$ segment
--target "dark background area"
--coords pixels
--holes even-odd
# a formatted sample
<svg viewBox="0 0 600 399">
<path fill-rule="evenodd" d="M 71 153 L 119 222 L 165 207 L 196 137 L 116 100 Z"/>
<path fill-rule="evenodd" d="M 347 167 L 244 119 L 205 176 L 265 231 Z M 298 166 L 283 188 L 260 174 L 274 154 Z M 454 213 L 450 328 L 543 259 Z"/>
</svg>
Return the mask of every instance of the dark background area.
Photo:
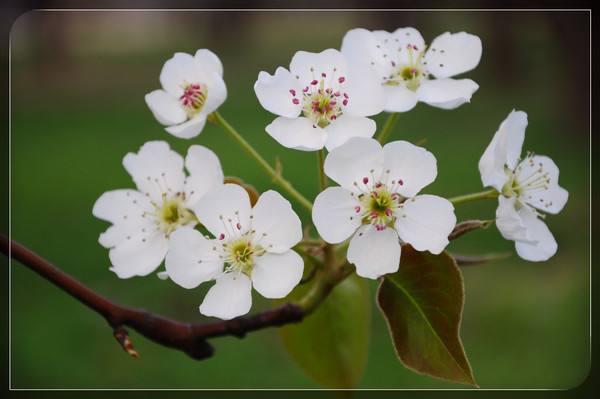
<svg viewBox="0 0 600 399">
<path fill-rule="evenodd" d="M 560 166 L 560 182 L 571 194 L 563 213 L 546 219 L 559 244 L 559 252 L 550 261 L 538 264 L 521 261 L 516 255 L 505 261 L 464 269 L 466 300 L 461 336 L 479 385 L 485 388 L 572 388 L 586 378 L 590 363 L 589 305 L 590 227 L 589 13 L 581 12 L 148 12 L 31 12 L 21 17 L 12 29 L 12 127 L 12 237 L 27 245 L 91 287 L 117 301 L 185 320 L 203 320 L 197 311 L 204 290 L 187 291 L 153 276 L 122 281 L 109 271 L 108 253 L 96 241 L 106 224 L 91 217 L 92 204 L 103 191 L 134 185 L 120 164 L 123 156 L 149 140 L 164 139 L 182 153 L 194 142 L 217 151 L 226 174 L 240 176 L 262 191 L 272 187 L 268 178 L 217 127 L 209 125 L 196 140 L 180 140 L 165 133 L 144 104 L 143 95 L 159 86 L 158 75 L 164 61 L 176 51 L 194 52 L 198 48 L 209 48 L 221 56 L 230 97 L 220 110 L 270 161 L 280 157 L 287 177 L 312 200 L 318 191 L 314 154 L 288 150 L 278 145 L 263 130 L 274 117 L 260 107 L 251 89 L 259 71 L 286 66 L 296 50 L 318 51 L 338 47 L 345 32 L 354 27 L 393 30 L 406 25 L 419 29 L 428 43 L 444 31 L 466 31 L 482 37 L 484 57 L 476 70 L 465 75 L 481 85 L 470 103 L 450 112 L 421 105 L 400 116 L 392 137 L 415 142 L 426 138 L 426 147 L 438 157 L 439 179 L 424 191 L 448 197 L 482 189 L 476 164 L 498 126 L 514 107 L 528 112 L 530 121 L 523 149 L 550 156 Z M 11 386 L 17 388 L 295 388 L 316 387 L 287 356 L 274 329 L 253 333 L 243 340 L 224 338 L 214 341 L 218 354 L 205 362 L 195 362 L 179 352 L 160 347 L 133 333 L 132 337 L 143 357 L 136 361 L 128 359 L 101 318 L 15 262 L 11 268 Z M 374 308 L 369 360 L 360 388 L 452 388 L 458 386 L 413 374 L 396 360 L 383 320 Z M 513 250 L 513 243 L 504 241 L 494 227 L 452 243 L 449 250 L 467 254 Z M 494 202 L 459 206 L 458 219 L 493 217 Z M 271 305 L 256 295 L 254 311 Z M 294 207 L 306 223 L 311 219 L 298 206 Z M 379 127 L 385 115 L 377 117 Z"/>
</svg>

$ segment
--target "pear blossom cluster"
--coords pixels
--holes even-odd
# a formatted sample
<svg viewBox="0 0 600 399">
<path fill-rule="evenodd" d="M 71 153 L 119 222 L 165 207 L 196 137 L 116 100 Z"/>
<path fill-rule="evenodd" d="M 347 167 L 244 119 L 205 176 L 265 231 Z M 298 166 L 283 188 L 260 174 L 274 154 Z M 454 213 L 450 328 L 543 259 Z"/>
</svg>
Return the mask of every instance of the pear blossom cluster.
<svg viewBox="0 0 600 399">
<path fill-rule="evenodd" d="M 381 144 L 373 138 L 378 126 L 372 117 L 383 112 L 408 112 L 420 102 L 448 111 L 469 102 L 479 87 L 473 80 L 455 77 L 474 69 L 480 62 L 483 48 L 479 37 L 465 32 L 441 34 L 428 45 L 416 29 L 408 27 L 391 32 L 351 29 L 343 38 L 340 49 L 329 49 L 316 53 L 297 51 L 286 68 L 277 66 L 273 75 L 261 70 L 253 87 L 260 106 L 276 116 L 264 131 L 285 148 L 303 151 L 328 151 L 322 170 L 337 186 L 325 187 L 314 199 L 311 220 L 323 242 L 340 246 L 359 276 L 374 279 L 400 270 L 402 245 L 409 244 L 416 250 L 439 254 L 445 250 L 457 221 L 452 201 L 436 195 L 421 192 L 437 178 L 438 168 L 436 157 L 423 147 L 401 140 Z M 165 270 L 157 274 L 188 290 L 213 282 L 198 310 L 205 315 L 228 320 L 250 312 L 253 289 L 266 298 L 285 298 L 300 282 L 304 273 L 304 260 L 297 247 L 304 239 L 302 224 L 291 203 L 277 191 L 267 189 L 253 205 L 244 186 L 226 182 L 218 155 L 202 145 L 190 145 L 185 158 L 171 149 L 166 141 L 149 141 L 123 158 L 123 165 L 136 187 L 104 192 L 93 206 L 93 215 L 112 224 L 99 238 L 100 244 L 109 250 L 110 268 L 120 279 L 150 275 L 164 263 Z M 497 192 L 496 225 L 504 238 L 515 242 L 516 251 L 524 260 L 545 261 L 557 252 L 557 243 L 544 222 L 545 213 L 556 214 L 564 207 L 569 193 L 558 185 L 558 168 L 550 158 L 529 153 L 520 159 L 528 115 L 514 110 L 503 122 L 479 161 L 482 183 Z M 162 88 L 146 94 L 145 102 L 156 119 L 174 137 L 189 139 L 198 136 L 227 97 L 221 60 L 211 50 L 201 49 L 194 54 L 177 53 L 163 65 L 159 78 Z"/>
</svg>

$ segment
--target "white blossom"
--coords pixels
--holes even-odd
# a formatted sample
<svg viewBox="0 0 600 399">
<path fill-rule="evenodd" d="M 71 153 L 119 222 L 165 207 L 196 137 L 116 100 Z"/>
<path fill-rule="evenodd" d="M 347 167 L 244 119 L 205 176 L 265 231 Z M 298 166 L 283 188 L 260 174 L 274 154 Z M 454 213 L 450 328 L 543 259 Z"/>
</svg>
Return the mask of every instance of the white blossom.
<svg viewBox="0 0 600 399">
<path fill-rule="evenodd" d="M 559 169 L 549 157 L 528 153 L 524 159 L 520 159 L 527 123 L 527 113 L 513 110 L 502 123 L 479 161 L 479 169 L 484 186 L 492 186 L 500 193 L 499 204 L 496 213 L 496 224 L 504 238 L 515 241 L 516 250 L 521 258 L 531 261 L 545 261 L 557 252 L 557 243 L 546 225 L 542 220 L 545 216 L 541 212 L 556 214 L 562 210 L 568 199 L 568 192 L 558 185 Z"/>
<path fill-rule="evenodd" d="M 211 150 L 195 144 L 189 148 L 185 161 L 179 154 L 170 149 L 166 142 L 154 141 L 145 143 L 137 153 L 128 153 L 123 160 L 123 165 L 135 182 L 137 189 L 122 189 L 105 192 L 94 204 L 93 215 L 112 224 L 99 238 L 100 244 L 108 249 L 113 271 L 121 278 L 147 275 L 155 270 L 162 262 L 168 250 L 168 240 L 176 230 L 184 226 L 194 226 L 198 221 L 191 208 L 208 192 L 222 185 L 224 177 L 219 160 Z M 184 165 L 188 172 L 188 177 L 184 172 Z"/>
<path fill-rule="evenodd" d="M 182 228 L 173 234 L 170 243 L 170 249 L 165 262 L 169 277 L 176 283 L 185 288 L 191 289 L 206 281 L 215 280 L 215 284 L 210 288 L 199 309 L 202 314 L 223 319 L 230 319 L 245 314 L 250 310 L 252 301 L 251 292 L 252 285 L 265 298 L 283 298 L 299 283 L 303 273 L 303 259 L 291 248 L 302 239 L 301 222 L 288 201 L 272 189 L 262 194 L 252 209 L 248 194 L 240 185 L 227 184 L 211 192 L 198 201 L 193 207 L 195 213 L 214 238 L 205 237 L 198 231 L 191 228 Z"/>
<path fill-rule="evenodd" d="M 282 67 L 277 68 L 274 75 L 261 71 L 253 88 L 263 108 L 279 116 L 266 127 L 266 132 L 285 147 L 307 151 L 320 150 L 325 146 L 329 151 L 353 137 L 372 137 L 376 129 L 375 121 L 365 117 L 380 113 L 383 109 L 385 99 L 382 86 L 378 83 L 376 74 L 370 69 L 357 64 L 349 64 L 346 59 L 338 50 L 328 49 L 318 53 L 299 51 L 292 58 L 289 70 Z"/>
<path fill-rule="evenodd" d="M 169 133 L 180 138 L 194 138 L 202 131 L 208 115 L 216 110 L 225 100 L 227 96 L 227 91 L 223 78 L 223 67 L 218 57 L 208 49 L 199 49 L 194 56 L 186 53 L 177 53 L 165 63 L 160 74 L 161 90 L 156 90 L 146 94 L 145 101 L 157 120 L 162 124 L 168 126 L 164 129 Z"/>
<path fill-rule="evenodd" d="M 312 219 L 319 233 L 324 240 L 332 244 L 339 243 L 352 236 L 347 253 L 348 262 L 355 263 L 357 275 L 373 279 L 398 270 L 402 242 L 410 244 L 417 250 L 439 254 L 448 245 L 448 236 L 456 224 L 453 205 L 446 199 L 432 195 L 417 195 L 423 188 L 433 182 L 437 175 L 437 165 L 435 157 L 425 149 L 404 141 L 391 142 L 382 147 L 376 140 L 365 138 L 352 138 L 345 144 L 329 153 L 324 166 L 326 174 L 341 186 L 327 188 L 317 196 L 313 208 Z"/>
<path fill-rule="evenodd" d="M 463 32 L 451 34 L 447 32 L 439 36 L 427 47 L 423 38 L 416 29 L 408 27 L 398 29 L 392 33 L 380 30 L 370 31 L 360 28 L 350 30 L 343 39 L 341 50 L 351 61 L 358 62 L 371 67 L 378 75 L 380 84 L 384 88 L 386 99 L 385 112 L 404 112 L 410 110 L 420 101 L 441 109 L 452 109 L 470 101 L 472 94 L 480 87 L 471 79 L 452 79 L 452 77 L 474 69 L 479 63 L 482 52 L 481 40 L 476 36 Z"/>
</svg>

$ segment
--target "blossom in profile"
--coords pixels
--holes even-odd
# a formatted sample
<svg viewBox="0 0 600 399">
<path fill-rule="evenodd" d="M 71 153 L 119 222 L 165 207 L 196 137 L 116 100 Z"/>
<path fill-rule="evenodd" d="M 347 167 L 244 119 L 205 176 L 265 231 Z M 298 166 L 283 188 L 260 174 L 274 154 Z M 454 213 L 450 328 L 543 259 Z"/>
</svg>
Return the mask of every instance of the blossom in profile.
<svg viewBox="0 0 600 399">
<path fill-rule="evenodd" d="M 219 58 L 212 51 L 205 49 L 199 49 L 194 56 L 182 52 L 175 53 L 173 57 L 165 62 L 160 75 L 160 81 L 162 89 L 152 91 L 145 96 L 146 103 L 158 121 L 166 126 L 165 130 L 176 137 L 189 139 L 195 137 L 202 131 L 208 115 L 216 110 L 225 100 L 227 96 L 227 90 L 223 78 L 223 67 Z"/>
<path fill-rule="evenodd" d="M 334 49 L 328 49 L 318 53 L 300 51 L 296 52 L 291 61 L 289 70 L 282 67 L 277 68 L 273 76 L 263 71 L 259 73 L 254 89 L 260 104 L 267 110 L 279 116 L 266 127 L 266 132 L 285 147 L 307 151 L 319 150 L 325 147 L 330 151 L 353 137 L 372 137 L 376 129 L 376 122 L 366 117 L 380 113 L 383 109 L 385 99 L 383 90 L 374 71 L 359 64 L 350 64 L 342 53 Z"/>
<path fill-rule="evenodd" d="M 341 186 L 327 188 L 317 196 L 314 203 L 312 219 L 321 237 L 328 243 L 340 243 L 351 237 L 347 253 L 348 262 L 355 264 L 357 275 L 374 279 L 382 275 L 397 271 L 400 263 L 401 243 L 408 243 L 417 250 L 439 254 L 448 244 L 448 237 L 456 223 L 453 205 L 448 200 L 434 195 L 418 194 L 423 188 L 433 182 L 437 175 L 437 163 L 435 157 L 425 149 L 404 141 L 391 142 L 382 147 L 375 139 L 353 138 L 327 155 L 324 166 L 326 174 Z"/>
<path fill-rule="evenodd" d="M 454 33 L 447 32 L 435 38 L 431 44 L 427 47 L 421 34 L 414 28 L 408 27 L 398 29 L 391 33 L 382 30 L 370 31 L 360 28 L 350 30 L 343 38 L 341 51 L 349 60 L 369 66 L 377 73 L 380 85 L 384 88 L 386 98 L 385 112 L 404 112 L 413 108 L 419 101 L 443 109 L 453 109 L 471 100 L 472 94 L 480 87 L 471 79 L 453 79 L 453 77 L 474 69 L 479 63 L 482 53 L 482 45 L 479 37 L 464 32 Z"/>
<path fill-rule="evenodd" d="M 205 237 L 199 231 L 186 227 L 178 230 L 173 234 L 169 244 L 170 248 L 165 262 L 168 275 L 176 283 L 185 288 L 191 289 L 206 281 L 215 280 L 215 284 L 210 288 L 199 309 L 202 314 L 223 319 L 230 319 L 248 313 L 252 305 L 251 287 L 266 298 L 283 298 L 299 283 L 303 273 L 303 258 L 292 249 L 302 238 L 301 222 L 288 201 L 275 191 L 269 190 L 262 194 L 252 209 L 247 190 L 236 184 L 226 184 L 202 197 L 193 207 L 195 213 L 214 238 Z"/>
<path fill-rule="evenodd" d="M 100 244 L 109 250 L 109 257 L 112 265 L 111 270 L 121 278 L 129 278 L 135 276 L 145 276 L 157 269 L 164 259 L 168 249 L 168 242 L 174 232 L 183 227 L 192 227 L 199 223 L 191 208 L 207 193 L 223 185 L 224 178 L 219 159 L 212 151 L 202 146 L 194 145 L 189 148 L 185 160 L 164 141 L 152 141 L 144 144 L 137 153 L 128 153 L 123 160 L 123 165 L 135 182 L 137 189 L 121 189 L 105 192 L 94 204 L 93 215 L 112 224 L 99 238 Z M 184 174 L 184 165 L 189 174 Z"/>
<path fill-rule="evenodd" d="M 494 187 L 500 194 L 498 198 L 499 204 L 496 213 L 496 225 L 505 239 L 514 241 L 517 253 L 521 258 L 531 261 L 545 261 L 556 253 L 558 246 L 551 232 L 543 221 L 545 217 L 544 213 L 557 214 L 562 210 L 568 199 L 568 192 L 558 184 L 559 170 L 555 163 L 549 157 L 528 153 L 525 158 L 520 159 L 527 123 L 527 113 L 513 110 L 502 123 L 479 161 L 479 169 L 483 185 Z"/>
</svg>

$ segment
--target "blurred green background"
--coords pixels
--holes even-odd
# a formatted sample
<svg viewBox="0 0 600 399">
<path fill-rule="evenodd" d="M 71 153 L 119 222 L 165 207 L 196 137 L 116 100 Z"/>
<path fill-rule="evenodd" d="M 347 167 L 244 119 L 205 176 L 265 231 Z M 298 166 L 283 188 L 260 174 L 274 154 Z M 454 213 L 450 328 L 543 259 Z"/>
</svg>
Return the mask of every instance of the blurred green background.
<svg viewBox="0 0 600 399">
<path fill-rule="evenodd" d="M 208 125 L 198 138 L 188 141 L 169 136 L 154 119 L 142 100 L 145 93 L 159 87 L 158 75 L 164 61 L 176 51 L 194 52 L 198 48 L 210 48 L 222 58 L 229 97 L 220 111 L 269 160 L 281 159 L 286 177 L 311 199 L 317 194 L 315 154 L 283 149 L 263 131 L 274 117 L 260 107 L 251 88 L 260 70 L 273 72 L 278 65 L 286 66 L 296 50 L 318 51 L 329 47 L 338 48 L 345 31 L 355 27 L 392 30 L 404 26 L 415 26 L 429 42 L 444 31 L 467 31 L 481 36 L 484 51 L 479 67 L 466 75 L 481 84 L 470 103 L 450 112 L 421 105 L 400 117 L 392 138 L 414 141 L 427 139 L 425 146 L 438 157 L 439 179 L 425 191 L 448 197 L 482 189 L 476 163 L 501 122 L 514 107 L 528 112 L 529 122 L 524 149 L 551 156 L 560 167 L 560 183 L 571 192 L 563 213 L 546 219 L 560 246 L 557 255 L 543 264 L 528 263 L 515 256 L 502 262 L 463 268 L 466 297 L 461 337 L 478 382 L 484 388 L 572 388 L 584 380 L 590 367 L 589 286 L 590 261 L 589 114 L 589 13 L 579 12 L 134 12 L 31 12 L 19 18 L 12 29 L 12 236 L 88 285 L 116 301 L 185 320 L 202 321 L 197 308 L 203 297 L 203 289 L 189 291 L 154 277 L 121 280 L 109 271 L 108 253 L 96 241 L 107 225 L 91 216 L 92 203 L 105 191 L 134 185 L 120 164 L 123 156 L 149 140 L 164 139 L 182 154 L 191 143 L 200 143 L 218 152 L 226 174 L 241 177 L 263 191 L 273 185 L 238 147 L 214 125 Z M 104 320 L 21 265 L 11 264 L 11 384 L 13 388 L 306 388 L 317 387 L 287 356 L 274 329 L 252 333 L 244 339 L 222 338 L 213 340 L 216 356 L 198 363 L 182 353 L 161 347 L 132 332 L 132 338 L 142 358 L 132 361 L 117 344 Z M 369 359 L 360 388 L 451 388 L 460 386 L 413 374 L 397 361 L 384 323 L 374 303 Z M 503 240 L 495 227 L 470 234 L 450 245 L 450 251 L 467 254 L 513 250 L 513 244 Z M 493 202 L 458 206 L 457 218 L 491 218 L 496 207 Z M 253 311 L 272 305 L 256 296 Z M 307 223 L 310 219 L 299 206 L 294 206 Z"/>
</svg>

